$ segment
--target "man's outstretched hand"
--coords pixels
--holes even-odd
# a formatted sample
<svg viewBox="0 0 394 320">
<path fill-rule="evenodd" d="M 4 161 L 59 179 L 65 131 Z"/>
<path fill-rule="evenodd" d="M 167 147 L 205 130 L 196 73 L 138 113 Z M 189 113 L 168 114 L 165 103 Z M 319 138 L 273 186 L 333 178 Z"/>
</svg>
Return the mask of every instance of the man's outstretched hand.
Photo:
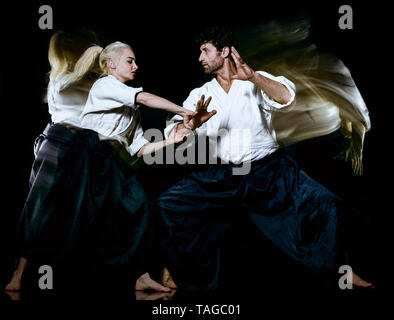
<svg viewBox="0 0 394 320">
<path fill-rule="evenodd" d="M 254 78 L 255 77 L 255 73 L 253 69 L 249 67 L 246 63 L 241 57 L 237 50 L 233 47 L 231 49 L 231 55 L 235 63 L 236 67 L 236 74 L 232 75 L 232 79 L 244 80 L 250 80 Z"/>
<path fill-rule="evenodd" d="M 211 100 L 210 96 L 205 102 L 205 97 L 203 94 L 199 100 L 198 100 L 195 113 L 194 115 L 188 118 L 184 118 L 184 126 L 193 130 L 199 127 L 204 123 L 209 120 L 212 116 L 216 114 L 216 110 L 213 110 L 209 112 L 208 113 L 207 108 Z"/>
</svg>

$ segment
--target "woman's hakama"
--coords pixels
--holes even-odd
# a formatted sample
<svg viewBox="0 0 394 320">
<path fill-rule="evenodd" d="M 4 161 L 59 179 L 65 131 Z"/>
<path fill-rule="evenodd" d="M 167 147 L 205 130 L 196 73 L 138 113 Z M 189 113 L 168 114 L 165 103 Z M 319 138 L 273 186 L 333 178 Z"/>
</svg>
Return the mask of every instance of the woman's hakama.
<svg viewBox="0 0 394 320">
<path fill-rule="evenodd" d="M 122 159 L 108 141 L 100 141 L 97 134 L 93 131 L 85 129 L 71 129 L 59 124 L 50 124 L 36 141 L 35 150 L 36 156 L 31 173 L 30 190 L 22 212 L 18 230 L 20 255 L 37 264 L 64 265 L 137 265 L 137 256 L 149 246 L 147 234 L 149 227 L 148 207 L 145 192 L 136 178 L 133 168 Z"/>
</svg>

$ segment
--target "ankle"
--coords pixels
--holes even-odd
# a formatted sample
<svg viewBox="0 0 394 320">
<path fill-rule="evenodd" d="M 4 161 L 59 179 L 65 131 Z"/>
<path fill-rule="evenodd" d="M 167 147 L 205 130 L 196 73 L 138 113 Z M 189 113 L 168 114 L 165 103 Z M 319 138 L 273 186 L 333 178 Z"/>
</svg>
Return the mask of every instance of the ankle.
<svg viewBox="0 0 394 320">
<path fill-rule="evenodd" d="M 145 280 L 150 279 L 150 276 L 148 272 L 147 272 L 143 274 L 138 278 Z"/>
</svg>

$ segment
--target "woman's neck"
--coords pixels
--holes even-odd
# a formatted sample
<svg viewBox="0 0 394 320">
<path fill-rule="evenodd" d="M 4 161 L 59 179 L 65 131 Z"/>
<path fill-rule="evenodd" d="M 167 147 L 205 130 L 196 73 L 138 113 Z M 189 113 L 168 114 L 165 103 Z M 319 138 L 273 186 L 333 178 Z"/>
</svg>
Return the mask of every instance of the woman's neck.
<svg viewBox="0 0 394 320">
<path fill-rule="evenodd" d="M 118 75 L 114 73 L 110 72 L 107 74 L 110 75 L 117 79 L 119 81 L 123 83 L 127 82 L 126 81 Z"/>
</svg>

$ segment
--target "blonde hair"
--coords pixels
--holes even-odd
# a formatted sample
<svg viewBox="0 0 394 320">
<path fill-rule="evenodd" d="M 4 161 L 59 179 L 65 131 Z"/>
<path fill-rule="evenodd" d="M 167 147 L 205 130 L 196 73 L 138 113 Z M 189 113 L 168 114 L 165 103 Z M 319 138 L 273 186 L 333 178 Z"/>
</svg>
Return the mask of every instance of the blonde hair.
<svg viewBox="0 0 394 320">
<path fill-rule="evenodd" d="M 98 43 L 98 38 L 94 31 L 82 29 L 77 32 L 72 34 L 61 31 L 55 32 L 50 38 L 48 54 L 48 58 L 50 66 L 49 77 L 49 81 L 52 82 L 56 80 L 60 76 L 73 71 L 74 67 L 78 60 L 85 51 L 88 48 Z"/>
<path fill-rule="evenodd" d="M 98 61 L 98 57 L 102 50 L 102 48 L 94 44 L 99 42 L 97 36 L 93 31 L 81 29 L 78 33 L 71 34 L 60 31 L 55 32 L 52 36 L 49 43 L 48 58 L 50 66 L 48 87 L 52 87 L 57 92 L 69 86 L 73 83 L 80 80 L 88 75 L 101 73 L 100 72 Z"/>
<path fill-rule="evenodd" d="M 122 49 L 127 48 L 131 50 L 133 49 L 127 44 L 119 41 L 115 42 L 110 44 L 105 47 L 102 51 L 100 55 L 99 62 L 100 67 L 103 74 L 108 75 L 109 73 L 109 69 L 108 64 L 109 60 L 114 59 L 116 59 L 119 55 Z"/>
<path fill-rule="evenodd" d="M 58 92 L 66 88 L 72 84 L 88 76 L 92 76 L 98 78 L 101 72 L 98 61 L 100 53 L 102 52 L 103 48 L 99 46 L 92 46 L 85 51 L 75 64 L 75 65 L 72 71 L 64 74 L 60 77 L 57 78 L 54 84 Z"/>
</svg>

